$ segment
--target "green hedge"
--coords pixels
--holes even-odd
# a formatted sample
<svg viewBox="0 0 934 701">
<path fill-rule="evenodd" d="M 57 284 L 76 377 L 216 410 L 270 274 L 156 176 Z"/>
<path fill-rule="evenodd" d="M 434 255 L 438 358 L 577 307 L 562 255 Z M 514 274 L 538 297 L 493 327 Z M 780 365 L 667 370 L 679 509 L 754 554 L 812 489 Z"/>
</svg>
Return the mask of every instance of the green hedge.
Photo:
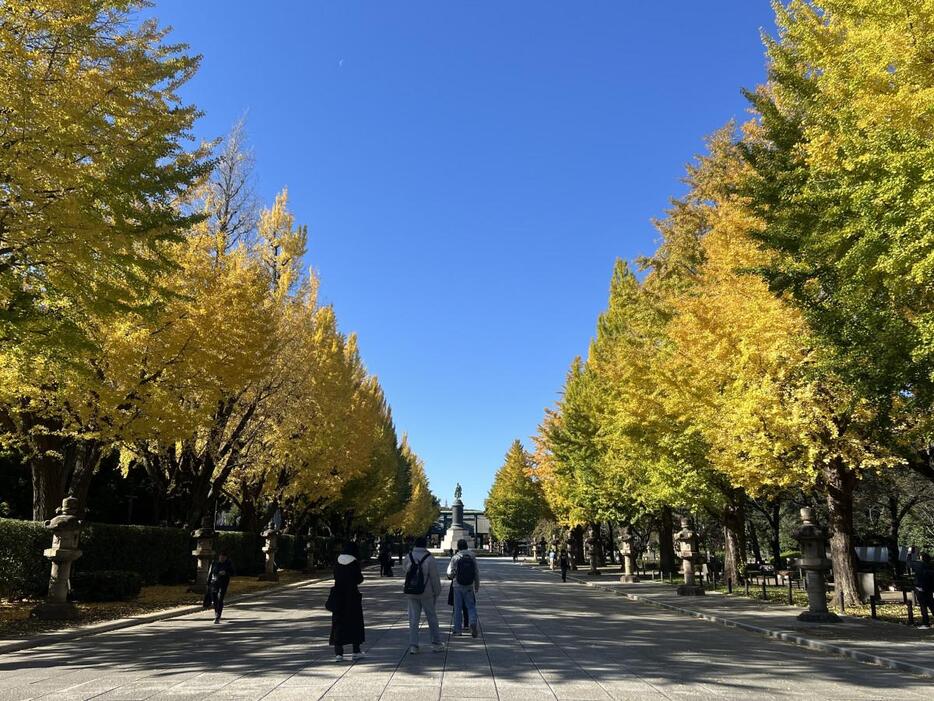
<svg viewBox="0 0 934 701">
<path fill-rule="evenodd" d="M 80 545 L 83 555 L 74 565 L 74 576 L 96 572 L 128 571 L 137 573 L 144 585 L 185 583 L 194 579 L 195 562 L 191 553 L 195 543 L 189 532 L 183 529 L 105 524 L 87 524 L 82 531 Z M 50 564 L 41 553 L 51 545 L 51 536 L 42 523 L 0 518 L 0 596 L 40 596 L 47 591 Z M 214 549 L 227 551 L 239 575 L 258 575 L 264 570 L 263 539 L 259 534 L 219 530 Z M 279 537 L 278 566 L 285 569 L 301 569 L 306 566 L 305 541 L 303 537 L 284 535 Z"/>
<path fill-rule="evenodd" d="M 46 594 L 51 566 L 49 561 L 42 555 L 43 550 L 51 545 L 50 536 L 43 523 L 8 519 L 0 519 L 0 597 L 15 597 L 34 596 Z"/>
<path fill-rule="evenodd" d="M 138 573 L 144 585 L 185 583 L 193 579 L 195 571 L 195 562 L 192 556 L 193 540 L 187 530 L 173 528 L 104 524 L 89 524 L 82 530 L 80 545 L 83 555 L 75 564 L 75 572 L 130 571 Z"/>
<path fill-rule="evenodd" d="M 142 579 L 137 572 L 129 571 L 93 571 L 74 574 L 71 578 L 71 582 L 74 598 L 78 601 L 86 602 L 95 601 L 116 601 L 134 598 L 140 593 L 142 585 Z"/>
</svg>

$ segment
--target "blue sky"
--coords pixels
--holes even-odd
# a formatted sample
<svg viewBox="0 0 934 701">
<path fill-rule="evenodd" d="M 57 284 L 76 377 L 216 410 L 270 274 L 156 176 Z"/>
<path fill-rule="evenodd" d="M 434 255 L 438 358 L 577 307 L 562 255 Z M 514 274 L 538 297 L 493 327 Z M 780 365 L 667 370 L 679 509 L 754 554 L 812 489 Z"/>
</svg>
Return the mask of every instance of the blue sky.
<svg viewBox="0 0 934 701">
<path fill-rule="evenodd" d="M 309 263 L 320 275 L 323 302 L 333 303 L 344 331 L 357 331 L 367 368 L 378 375 L 392 405 L 396 423 L 424 459 L 434 492 L 444 501 L 461 481 L 467 507 L 480 507 L 510 442 L 518 437 L 528 445 L 545 408 L 555 402 L 572 357 L 584 353 L 605 300 L 613 261 L 651 253 L 657 237 L 650 220 L 662 214 L 670 197 L 680 192 L 684 164 L 703 148 L 703 137 L 747 109 L 739 89 L 762 82 L 764 71 L 760 30 L 774 27 L 768 0 L 633 2 L 322 2 L 230 0 L 158 0 L 152 13 L 175 28 L 172 36 L 204 56 L 203 67 L 184 92 L 207 113 L 199 124 L 199 137 L 222 136 L 243 113 L 256 156 L 259 192 L 267 203 L 285 185 L 299 221 L 309 226 Z"/>
</svg>

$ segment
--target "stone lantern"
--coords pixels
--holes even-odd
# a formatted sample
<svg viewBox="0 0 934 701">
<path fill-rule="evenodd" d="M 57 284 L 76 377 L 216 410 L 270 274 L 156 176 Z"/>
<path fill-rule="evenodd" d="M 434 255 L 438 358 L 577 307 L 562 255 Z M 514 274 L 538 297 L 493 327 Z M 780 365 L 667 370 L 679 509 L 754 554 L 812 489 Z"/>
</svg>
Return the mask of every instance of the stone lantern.
<svg viewBox="0 0 934 701">
<path fill-rule="evenodd" d="M 597 576 L 601 575 L 601 571 L 597 568 L 598 552 L 597 553 L 598 543 L 593 527 L 590 527 L 587 532 L 587 536 L 585 542 L 587 548 L 589 552 L 589 560 L 590 568 L 587 573 L 590 576 Z"/>
<path fill-rule="evenodd" d="M 684 583 L 677 588 L 678 595 L 694 596 L 706 594 L 703 585 L 696 582 L 694 570 L 696 565 L 704 564 L 705 558 L 700 552 L 698 546 L 697 536 L 690 518 L 681 517 L 681 530 L 674 536 L 679 543 L 679 555 L 682 560 L 682 571 L 684 578 Z"/>
<path fill-rule="evenodd" d="M 211 517 L 207 515 L 203 518 L 202 527 L 194 531 L 192 535 L 197 541 L 196 548 L 191 553 L 197 560 L 196 580 L 193 586 L 189 587 L 189 591 L 202 594 L 207 591 L 207 583 L 210 567 L 216 554 L 213 547 L 216 534 L 213 528 Z"/>
<path fill-rule="evenodd" d="M 840 620 L 838 616 L 827 609 L 825 573 L 831 569 L 831 563 L 826 556 L 826 534 L 816 521 L 812 508 L 801 508 L 800 513 L 802 524 L 793 532 L 793 537 L 800 543 L 802 555 L 798 562 L 798 566 L 805 571 L 808 602 L 808 611 L 802 613 L 798 616 L 799 620 L 811 622 L 836 622 Z"/>
<path fill-rule="evenodd" d="M 620 577 L 620 582 L 626 583 L 639 582 L 639 578 L 635 572 L 635 554 L 633 546 L 634 537 L 631 527 L 627 525 L 623 526 L 619 537 L 620 543 L 620 550 L 623 560 L 624 573 Z"/>
<path fill-rule="evenodd" d="M 275 555 L 278 548 L 278 538 L 281 532 L 273 526 L 269 526 L 261 534 L 265 541 L 262 551 L 265 557 L 265 569 L 258 579 L 260 581 L 267 581 L 278 582 L 278 575 L 276 566 Z"/>
<path fill-rule="evenodd" d="M 78 500 L 72 497 L 68 497 L 63 500 L 61 507 L 56 509 L 56 516 L 45 522 L 45 527 L 52 532 L 52 546 L 42 553 L 52 562 L 48 593 L 46 599 L 31 611 L 31 616 L 43 619 L 68 619 L 77 617 L 78 613 L 74 605 L 67 600 L 72 563 L 82 556 L 82 552 L 78 547 L 82 521 L 78 519 Z"/>
</svg>

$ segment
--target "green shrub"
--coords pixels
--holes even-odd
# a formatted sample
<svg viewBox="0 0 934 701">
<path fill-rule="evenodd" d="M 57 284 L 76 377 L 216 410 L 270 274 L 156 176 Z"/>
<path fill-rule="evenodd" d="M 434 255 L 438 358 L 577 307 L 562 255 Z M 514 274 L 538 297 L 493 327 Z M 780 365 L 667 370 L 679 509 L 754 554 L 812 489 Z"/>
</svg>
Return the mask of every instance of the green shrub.
<svg viewBox="0 0 934 701">
<path fill-rule="evenodd" d="M 235 531 L 218 531 L 215 546 L 216 551 L 226 551 L 233 563 L 237 575 L 258 575 L 264 571 L 264 556 L 262 552 L 262 547 L 265 541 L 259 534 Z"/>
<path fill-rule="evenodd" d="M 0 519 L 0 596 L 11 597 L 39 596 L 47 592 L 51 564 L 43 555 L 43 550 L 51 546 L 51 535 L 41 522 L 26 521 L 9 519 Z"/>
<path fill-rule="evenodd" d="M 139 595 L 142 587 L 142 578 L 137 572 L 129 571 L 93 571 L 75 573 L 71 578 L 72 591 L 75 599 L 82 602 L 99 601 L 118 601 L 133 598 Z"/>
<path fill-rule="evenodd" d="M 176 584 L 192 581 L 195 570 L 195 561 L 191 554 L 193 548 L 190 533 L 184 529 L 126 525 L 102 524 L 89 524 L 82 531 L 80 545 L 83 555 L 75 564 L 75 572 L 130 571 L 140 574 L 143 584 Z"/>
</svg>

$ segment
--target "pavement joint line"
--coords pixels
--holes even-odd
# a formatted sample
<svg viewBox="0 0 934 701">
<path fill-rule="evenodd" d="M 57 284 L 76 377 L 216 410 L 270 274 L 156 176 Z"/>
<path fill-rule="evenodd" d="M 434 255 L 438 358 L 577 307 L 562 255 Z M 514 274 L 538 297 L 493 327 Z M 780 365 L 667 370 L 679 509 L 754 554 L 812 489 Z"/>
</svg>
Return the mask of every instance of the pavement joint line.
<svg viewBox="0 0 934 701">
<path fill-rule="evenodd" d="M 180 617 L 206 610 L 200 605 L 193 605 L 164 610 L 85 626 L 42 634 L 22 640 L 0 644 L 0 655 L 30 649 L 44 647 L 76 639 Z M 311 585 L 329 580 L 329 577 L 310 578 L 287 584 L 278 585 L 234 597 L 224 602 L 231 606 L 267 595 Z"/>
<path fill-rule="evenodd" d="M 587 580 L 569 574 L 568 577 L 577 583 L 658 608 L 684 614 L 729 628 L 736 628 L 798 646 L 849 658 L 857 661 L 913 674 L 927 678 L 934 678 L 934 668 L 921 666 L 895 659 L 862 651 L 846 646 L 825 642 L 794 633 L 759 626 L 688 608 L 653 600 L 636 594 L 618 591 L 610 587 Z M 527 566 L 533 563 L 522 563 Z"/>
</svg>

